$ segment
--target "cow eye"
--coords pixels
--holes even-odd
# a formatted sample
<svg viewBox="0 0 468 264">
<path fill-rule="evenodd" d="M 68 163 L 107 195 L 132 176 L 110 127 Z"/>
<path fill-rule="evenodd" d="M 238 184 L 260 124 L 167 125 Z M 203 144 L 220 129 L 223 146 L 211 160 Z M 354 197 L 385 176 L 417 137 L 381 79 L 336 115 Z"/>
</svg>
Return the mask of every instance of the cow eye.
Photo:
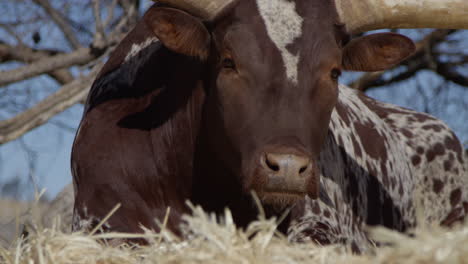
<svg viewBox="0 0 468 264">
<path fill-rule="evenodd" d="M 233 60 L 228 58 L 225 58 L 222 63 L 223 68 L 231 69 L 235 69 L 235 64 Z"/>
<path fill-rule="evenodd" d="M 341 75 L 341 71 L 338 69 L 333 69 L 330 74 L 332 80 L 333 80 L 337 81 Z"/>
</svg>

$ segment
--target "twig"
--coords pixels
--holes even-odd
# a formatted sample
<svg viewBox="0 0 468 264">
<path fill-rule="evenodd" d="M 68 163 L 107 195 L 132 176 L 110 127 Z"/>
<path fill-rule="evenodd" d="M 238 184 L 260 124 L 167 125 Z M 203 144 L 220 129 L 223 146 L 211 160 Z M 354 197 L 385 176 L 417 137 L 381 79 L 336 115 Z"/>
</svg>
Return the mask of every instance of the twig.
<svg viewBox="0 0 468 264">
<path fill-rule="evenodd" d="M 106 216 L 102 219 L 98 225 L 94 227 L 94 229 L 88 234 L 91 236 L 95 234 L 107 221 L 112 215 L 114 215 L 117 210 L 121 207 L 121 203 L 118 203 Z"/>
<path fill-rule="evenodd" d="M 53 56 L 62 53 L 62 52 L 55 50 L 43 50 L 33 49 L 29 47 L 21 45 L 17 46 L 11 46 L 7 44 L 0 42 L 0 62 L 17 61 L 25 63 L 29 63 L 33 62 Z M 63 85 L 73 80 L 74 78 L 72 74 L 68 70 L 64 69 L 60 69 L 49 72 L 49 75 L 53 78 L 59 83 Z"/>
<path fill-rule="evenodd" d="M 104 30 L 104 27 L 101 20 L 100 7 L 100 0 L 92 0 L 94 19 L 95 17 L 95 34 L 93 44 L 99 47 L 104 46 L 105 46 L 107 42 Z"/>
<path fill-rule="evenodd" d="M 20 36 L 19 38 L 19 35 L 11 29 L 11 26 L 1 23 L 0 22 L 0 27 L 4 29 L 6 31 L 12 36 L 16 39 L 18 45 L 24 45 L 23 41 L 22 40 Z"/>
<path fill-rule="evenodd" d="M 438 63 L 436 67 L 435 72 L 436 72 L 440 75 L 446 80 L 450 81 L 463 86 L 468 86 L 468 76 L 465 76 L 457 72 L 456 70 L 449 66 L 451 64 L 443 63 Z"/>
<path fill-rule="evenodd" d="M 71 106 L 82 100 L 86 97 L 93 80 L 95 77 L 102 64 L 96 66 L 89 75 L 75 80 L 68 84 L 63 86 L 60 90 L 43 100 L 35 106 L 25 111 L 10 119 L 0 122 L 0 145 L 18 138 L 30 130 L 43 124 L 57 114 L 67 109 Z"/>
<path fill-rule="evenodd" d="M 108 7 L 108 14 L 106 19 L 103 24 L 104 29 L 105 28 L 110 24 L 113 19 L 114 15 L 114 11 L 117 4 L 117 0 L 113 0 L 111 4 Z"/>
<path fill-rule="evenodd" d="M 58 69 L 67 68 L 76 65 L 82 65 L 87 63 L 97 58 L 97 54 L 92 54 L 91 49 L 89 48 L 81 48 L 71 53 L 58 55 L 43 59 L 25 66 L 13 70 L 0 72 L 0 86 L 2 86 L 19 81 L 23 80 L 53 71 Z"/>
<path fill-rule="evenodd" d="M 54 21 L 64 34 L 65 37 L 73 48 L 77 49 L 81 47 L 80 43 L 76 37 L 71 27 L 60 13 L 55 9 L 51 5 L 48 0 L 33 0 L 33 1 L 41 6 L 51 17 L 53 21 Z"/>
</svg>

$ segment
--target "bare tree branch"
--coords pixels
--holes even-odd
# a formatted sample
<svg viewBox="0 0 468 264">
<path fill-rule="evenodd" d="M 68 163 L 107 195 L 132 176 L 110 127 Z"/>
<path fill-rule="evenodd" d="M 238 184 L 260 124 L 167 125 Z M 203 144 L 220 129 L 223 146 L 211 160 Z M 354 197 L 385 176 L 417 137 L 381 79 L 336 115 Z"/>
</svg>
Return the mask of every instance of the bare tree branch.
<svg viewBox="0 0 468 264">
<path fill-rule="evenodd" d="M 108 8 L 108 14 L 106 20 L 104 22 L 103 27 L 105 28 L 110 25 L 110 24 L 114 17 L 114 11 L 117 4 L 117 0 L 112 0 L 112 1 L 109 7 Z"/>
<path fill-rule="evenodd" d="M 0 41 L 0 62 L 17 61 L 25 63 L 29 63 L 43 59 L 61 53 L 61 52 L 54 50 L 41 50 L 33 49 L 23 45 L 15 46 L 11 46 Z M 68 70 L 64 69 L 60 69 L 49 72 L 49 76 L 55 79 L 59 83 L 63 85 L 73 80 L 74 78 L 72 74 Z"/>
<path fill-rule="evenodd" d="M 12 29 L 10 25 L 5 25 L 7 24 L 0 23 L 0 27 L 2 28 L 12 36 L 15 38 L 18 44 L 18 45 L 22 45 L 23 43 L 22 39 L 20 38 L 16 32 Z"/>
<path fill-rule="evenodd" d="M 126 16 L 130 22 L 132 24 L 136 23 L 138 18 L 138 10 L 140 3 L 140 1 L 138 0 L 119 0 L 119 4 L 121 5 L 124 10 L 126 14 Z"/>
<path fill-rule="evenodd" d="M 55 115 L 67 109 L 85 98 L 95 77 L 103 64 L 97 64 L 87 76 L 79 78 L 64 86 L 58 91 L 37 104 L 37 105 L 25 111 L 10 119 L 0 122 L 0 145 L 9 141 L 16 139 L 32 129 L 45 123 Z"/>
<path fill-rule="evenodd" d="M 127 30 L 133 25 L 132 21 L 136 13 L 134 5 L 128 5 L 126 11 L 112 26 L 111 32 L 107 34 L 107 42 L 100 41 L 98 35 L 105 32 L 105 27 L 100 20 L 98 7 L 99 1 L 94 0 L 91 6 L 94 10 L 94 15 L 97 21 L 93 43 L 88 48 L 80 47 L 69 54 L 58 50 L 40 50 L 21 45 L 13 46 L 0 41 L 0 62 L 18 61 L 30 64 L 12 70 L 0 72 L 0 86 L 19 81 L 43 74 L 49 74 L 65 85 L 59 90 L 34 106 L 10 119 L 0 122 L 0 145 L 4 143 L 15 139 L 32 129 L 46 122 L 52 117 L 73 105 L 84 101 L 94 78 L 102 65 L 101 56 L 108 54 L 124 35 Z M 75 79 L 66 68 L 78 65 L 85 65 L 93 69 L 89 75 Z M 55 14 L 54 21 L 65 21 L 64 19 L 60 20 L 61 15 L 54 11 L 47 0 L 33 0 L 45 9 L 51 9 L 47 12 Z M 105 23 L 110 23 L 114 12 L 110 9 Z M 117 0 L 111 2 L 110 8 L 116 8 Z M 73 44 L 73 37 L 71 37 L 69 42 Z M 65 28 L 72 30 L 67 24 Z M 67 30 L 63 30 L 66 35 Z"/>
<path fill-rule="evenodd" d="M 468 64 L 468 55 L 458 55 L 459 58 L 455 61 L 453 61 L 445 63 L 446 65 L 451 67 L 456 66 L 460 66 L 466 64 Z"/>
<path fill-rule="evenodd" d="M 3 86 L 15 82 L 27 79 L 33 77 L 59 69 L 66 68 L 70 67 L 74 65 L 82 65 L 88 63 L 97 58 L 99 54 L 94 54 L 90 48 L 81 48 L 71 53 L 65 54 L 61 54 L 43 59 L 25 66 L 13 70 L 0 72 L 0 86 Z"/>
<path fill-rule="evenodd" d="M 445 79 L 447 80 L 463 86 L 468 86 L 468 76 L 464 76 L 452 68 L 449 63 L 438 63 L 436 68 L 435 71 Z"/>
<path fill-rule="evenodd" d="M 100 0 L 92 0 L 94 19 L 95 17 L 95 31 L 94 42 L 97 43 L 103 42 L 103 43 L 99 45 L 105 45 L 106 41 L 107 42 L 104 30 L 104 26 L 101 20 L 100 9 Z"/>
<path fill-rule="evenodd" d="M 24 45 L 17 45 L 13 46 L 3 42 L 0 39 L 0 62 L 4 62 L 12 60 L 20 61 L 25 62 L 32 62 L 43 58 L 60 54 L 64 54 L 62 51 L 49 49 L 35 49 L 28 47 Z"/>
<path fill-rule="evenodd" d="M 48 0 L 33 0 L 33 1 L 41 6 L 51 17 L 64 34 L 65 37 L 74 49 L 77 49 L 82 46 L 76 37 L 71 27 L 64 18 L 61 13 L 60 13 L 55 9 L 52 6 Z"/>
</svg>

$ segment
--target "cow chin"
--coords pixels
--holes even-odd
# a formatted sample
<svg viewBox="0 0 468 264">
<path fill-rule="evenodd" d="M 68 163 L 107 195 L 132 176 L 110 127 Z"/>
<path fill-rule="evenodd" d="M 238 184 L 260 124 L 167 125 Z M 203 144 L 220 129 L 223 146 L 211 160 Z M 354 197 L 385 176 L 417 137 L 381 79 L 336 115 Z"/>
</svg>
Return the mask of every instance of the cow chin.
<svg viewBox="0 0 468 264">
<path fill-rule="evenodd" d="M 279 212 L 293 206 L 298 202 L 304 199 L 308 194 L 311 198 L 313 195 L 308 191 L 314 189 L 315 184 L 312 184 L 314 176 L 312 175 L 303 180 L 295 181 L 289 181 L 281 179 L 276 179 L 263 174 L 256 174 L 254 177 L 255 180 L 246 186 L 246 190 L 254 191 L 261 203 L 266 208 L 273 209 L 274 211 Z"/>
<path fill-rule="evenodd" d="M 307 193 L 296 193 L 274 192 L 259 192 L 258 195 L 261 202 L 263 206 L 268 207 L 278 212 L 282 211 L 295 205 L 299 201 L 304 199 Z"/>
</svg>

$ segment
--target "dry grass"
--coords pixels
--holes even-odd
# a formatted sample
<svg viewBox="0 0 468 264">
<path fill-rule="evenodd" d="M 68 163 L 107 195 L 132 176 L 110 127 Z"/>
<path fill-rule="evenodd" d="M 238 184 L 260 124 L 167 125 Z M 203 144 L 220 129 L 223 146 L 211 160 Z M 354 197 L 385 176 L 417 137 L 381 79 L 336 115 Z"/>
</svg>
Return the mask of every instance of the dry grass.
<svg viewBox="0 0 468 264">
<path fill-rule="evenodd" d="M 18 240 L 8 248 L 0 248 L 0 263 L 98 263 L 102 264 L 147 263 L 271 263 L 468 263 L 468 224 L 458 226 L 449 230 L 434 226 L 423 226 L 413 231 L 413 238 L 399 233 L 383 229 L 372 229 L 371 234 L 379 241 L 392 244 L 392 246 L 376 249 L 375 255 L 354 256 L 345 248 L 339 245 L 323 247 L 312 244 L 291 244 L 283 237 L 275 233 L 275 219 L 261 219 L 251 224 L 247 230 L 240 230 L 236 228 L 228 211 L 221 223 L 215 221 L 214 217 L 207 214 L 199 208 L 194 208 L 193 216 L 187 216 L 185 230 L 191 239 L 181 241 L 166 230 L 158 234 L 148 231 L 139 237 L 143 237 L 150 241 L 150 246 L 142 247 L 131 247 L 127 245 L 111 246 L 99 239 L 109 238 L 135 237 L 135 235 L 117 234 L 87 235 L 79 233 L 67 234 L 60 232 L 57 228 L 43 229 L 31 234 L 27 241 Z"/>
<path fill-rule="evenodd" d="M 3 224 L 8 222 L 15 218 L 16 216 L 20 216 L 26 213 L 28 210 L 33 204 L 40 207 L 41 209 L 44 205 L 42 203 L 38 203 L 26 201 L 20 201 L 9 199 L 0 199 L 0 224 Z"/>
</svg>

